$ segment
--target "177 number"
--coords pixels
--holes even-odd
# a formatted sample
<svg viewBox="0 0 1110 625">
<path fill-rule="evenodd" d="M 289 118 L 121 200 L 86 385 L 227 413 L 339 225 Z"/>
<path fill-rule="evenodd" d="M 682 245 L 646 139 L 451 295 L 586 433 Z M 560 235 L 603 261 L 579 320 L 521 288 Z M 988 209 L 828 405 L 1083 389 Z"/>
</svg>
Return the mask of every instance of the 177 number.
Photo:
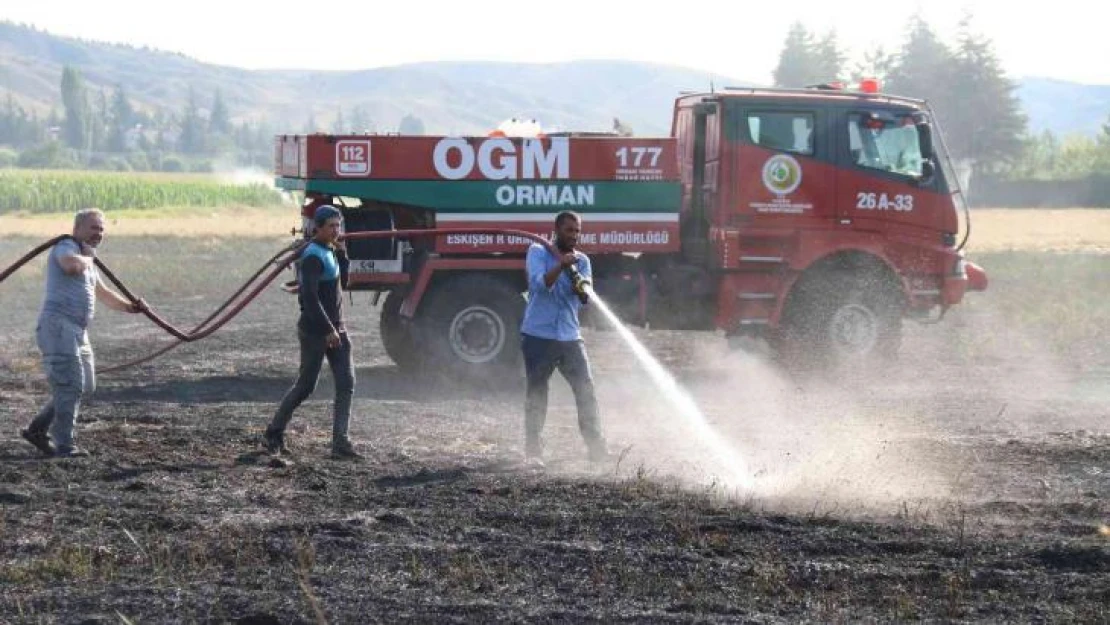
<svg viewBox="0 0 1110 625">
<path fill-rule="evenodd" d="M 638 168 L 644 166 L 643 161 L 646 155 L 650 155 L 650 162 L 647 166 L 652 167 L 656 167 L 662 151 L 662 147 L 626 147 L 619 148 L 615 153 L 621 167 L 629 167 L 629 155 L 632 154 L 632 167 Z"/>
</svg>

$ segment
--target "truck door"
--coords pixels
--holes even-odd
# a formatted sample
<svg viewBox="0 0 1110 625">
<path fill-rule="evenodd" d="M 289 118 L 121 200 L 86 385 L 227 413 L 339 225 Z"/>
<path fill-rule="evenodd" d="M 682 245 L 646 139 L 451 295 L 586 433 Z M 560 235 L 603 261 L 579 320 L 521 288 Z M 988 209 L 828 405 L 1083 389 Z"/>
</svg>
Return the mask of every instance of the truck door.
<svg viewBox="0 0 1110 625">
<path fill-rule="evenodd" d="M 683 250 L 689 260 L 700 264 L 707 259 L 708 234 L 717 200 L 720 153 L 718 102 L 705 101 L 692 106 L 689 141 L 691 171 L 688 195 L 689 210 L 682 226 Z"/>
<path fill-rule="evenodd" d="M 729 116 L 728 137 L 736 152 L 733 210 L 742 223 L 778 223 L 788 219 L 793 227 L 813 222 L 826 222 L 835 218 L 834 169 L 831 162 L 834 151 L 828 140 L 826 110 L 822 107 L 807 107 L 794 102 L 775 102 L 741 101 Z"/>
<path fill-rule="evenodd" d="M 860 108 L 842 109 L 836 117 L 838 146 L 837 207 L 839 220 L 858 229 L 886 232 L 892 228 L 941 230 L 947 227 L 945 207 L 951 204 L 943 189 L 945 180 L 934 169 L 930 156 L 922 153 L 921 134 L 915 122 L 914 111 L 906 109 Z"/>
</svg>

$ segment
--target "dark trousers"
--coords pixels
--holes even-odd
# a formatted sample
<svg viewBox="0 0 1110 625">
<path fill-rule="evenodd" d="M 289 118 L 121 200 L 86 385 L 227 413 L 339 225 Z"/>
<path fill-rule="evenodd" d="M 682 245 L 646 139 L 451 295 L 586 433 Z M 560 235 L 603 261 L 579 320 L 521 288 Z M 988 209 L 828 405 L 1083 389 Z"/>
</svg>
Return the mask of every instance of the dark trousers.
<svg viewBox="0 0 1110 625">
<path fill-rule="evenodd" d="M 333 442 L 347 439 L 355 379 L 351 345 L 346 332 L 340 333 L 341 343 L 337 348 L 327 348 L 326 336 L 308 334 L 301 330 L 298 334 L 300 345 L 300 368 L 297 380 L 284 396 L 267 431 L 271 433 L 283 433 L 294 412 L 315 390 L 323 361 L 326 357 L 334 379 L 335 391 L 333 430 Z"/>
<path fill-rule="evenodd" d="M 541 435 L 546 418 L 548 400 L 549 380 L 557 368 L 569 384 L 576 400 L 579 429 L 588 446 L 592 448 L 603 446 L 604 442 L 600 425 L 599 413 L 590 366 L 583 341 L 561 341 L 539 338 L 522 333 L 522 347 L 526 370 L 527 386 L 525 413 L 526 446 L 529 453 L 538 453 L 541 449 Z"/>
</svg>

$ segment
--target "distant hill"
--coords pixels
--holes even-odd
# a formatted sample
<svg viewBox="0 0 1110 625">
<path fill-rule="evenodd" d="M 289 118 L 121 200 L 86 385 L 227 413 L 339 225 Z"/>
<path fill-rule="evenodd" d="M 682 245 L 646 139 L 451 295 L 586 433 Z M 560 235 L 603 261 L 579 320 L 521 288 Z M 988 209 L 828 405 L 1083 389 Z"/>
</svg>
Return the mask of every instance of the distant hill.
<svg viewBox="0 0 1110 625">
<path fill-rule="evenodd" d="M 327 126 L 340 108 L 348 117 L 355 106 L 364 108 L 377 131 L 394 131 L 407 113 L 419 117 L 428 133 L 484 133 L 505 119 L 519 115 L 537 119 L 546 127 L 598 130 L 611 130 L 614 116 L 631 126 L 637 134 L 668 133 L 672 101 L 680 90 L 709 88 L 711 78 L 718 84 L 746 84 L 738 79 L 723 77 L 692 69 L 624 61 L 589 61 L 543 64 L 437 62 L 355 71 L 254 71 L 203 63 L 176 53 L 60 37 L 15 24 L 0 22 L 0 95 L 11 90 L 20 104 L 47 113 L 53 105 L 60 110 L 59 85 L 63 64 L 77 66 L 90 89 L 110 91 L 120 83 L 132 101 L 141 107 L 181 111 L 191 85 L 203 107 L 219 88 L 235 120 L 267 119 L 277 127 L 287 126 L 290 132 L 301 132 L 310 116 Z"/>
<path fill-rule="evenodd" d="M 1058 135 L 1081 134 L 1090 136 L 1098 134 L 1110 116 L 1110 85 L 1086 85 L 1046 78 L 1030 78 L 1021 82 L 1018 92 L 1030 121 L 1030 129 L 1037 132 L 1049 130 Z"/>
<path fill-rule="evenodd" d="M 275 128 L 301 133 L 310 117 L 327 129 L 340 107 L 347 116 L 356 106 L 363 107 L 376 131 L 395 131 L 406 113 L 419 117 L 428 133 L 484 133 L 501 121 L 518 115 L 536 119 L 547 128 L 610 130 L 614 116 L 631 126 L 637 134 L 664 134 L 669 131 L 671 103 L 679 91 L 704 89 L 711 85 L 741 85 L 753 83 L 689 68 L 625 61 L 587 61 L 546 64 L 471 62 L 433 62 L 357 71 L 319 71 L 249 70 L 203 63 L 178 53 L 62 37 L 8 22 L 0 22 L 0 97 L 12 92 L 17 102 L 45 114 L 53 107 L 60 111 L 59 81 L 65 63 L 78 67 L 90 89 L 110 91 L 120 83 L 134 103 L 142 108 L 181 112 L 191 85 L 204 108 L 219 88 L 234 120 L 266 120 Z M 1110 114 L 1110 86 L 1091 86 L 1033 77 L 1022 82 L 1019 91 L 1033 131 L 1048 129 L 1058 133 L 1096 134 Z"/>
</svg>

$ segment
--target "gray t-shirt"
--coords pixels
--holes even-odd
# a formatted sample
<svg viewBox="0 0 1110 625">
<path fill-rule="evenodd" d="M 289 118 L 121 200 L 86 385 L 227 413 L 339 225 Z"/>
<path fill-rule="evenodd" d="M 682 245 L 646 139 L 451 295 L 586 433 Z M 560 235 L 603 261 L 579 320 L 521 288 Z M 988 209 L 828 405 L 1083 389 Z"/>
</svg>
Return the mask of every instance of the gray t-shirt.
<svg viewBox="0 0 1110 625">
<path fill-rule="evenodd" d="M 94 265 L 80 275 L 67 275 L 62 269 L 60 258 L 67 255 L 80 254 L 80 245 L 72 239 L 65 239 L 56 244 L 48 256 L 45 297 L 41 314 L 58 314 L 82 327 L 87 327 L 94 315 L 96 286 L 99 279 L 98 270 Z"/>
</svg>

